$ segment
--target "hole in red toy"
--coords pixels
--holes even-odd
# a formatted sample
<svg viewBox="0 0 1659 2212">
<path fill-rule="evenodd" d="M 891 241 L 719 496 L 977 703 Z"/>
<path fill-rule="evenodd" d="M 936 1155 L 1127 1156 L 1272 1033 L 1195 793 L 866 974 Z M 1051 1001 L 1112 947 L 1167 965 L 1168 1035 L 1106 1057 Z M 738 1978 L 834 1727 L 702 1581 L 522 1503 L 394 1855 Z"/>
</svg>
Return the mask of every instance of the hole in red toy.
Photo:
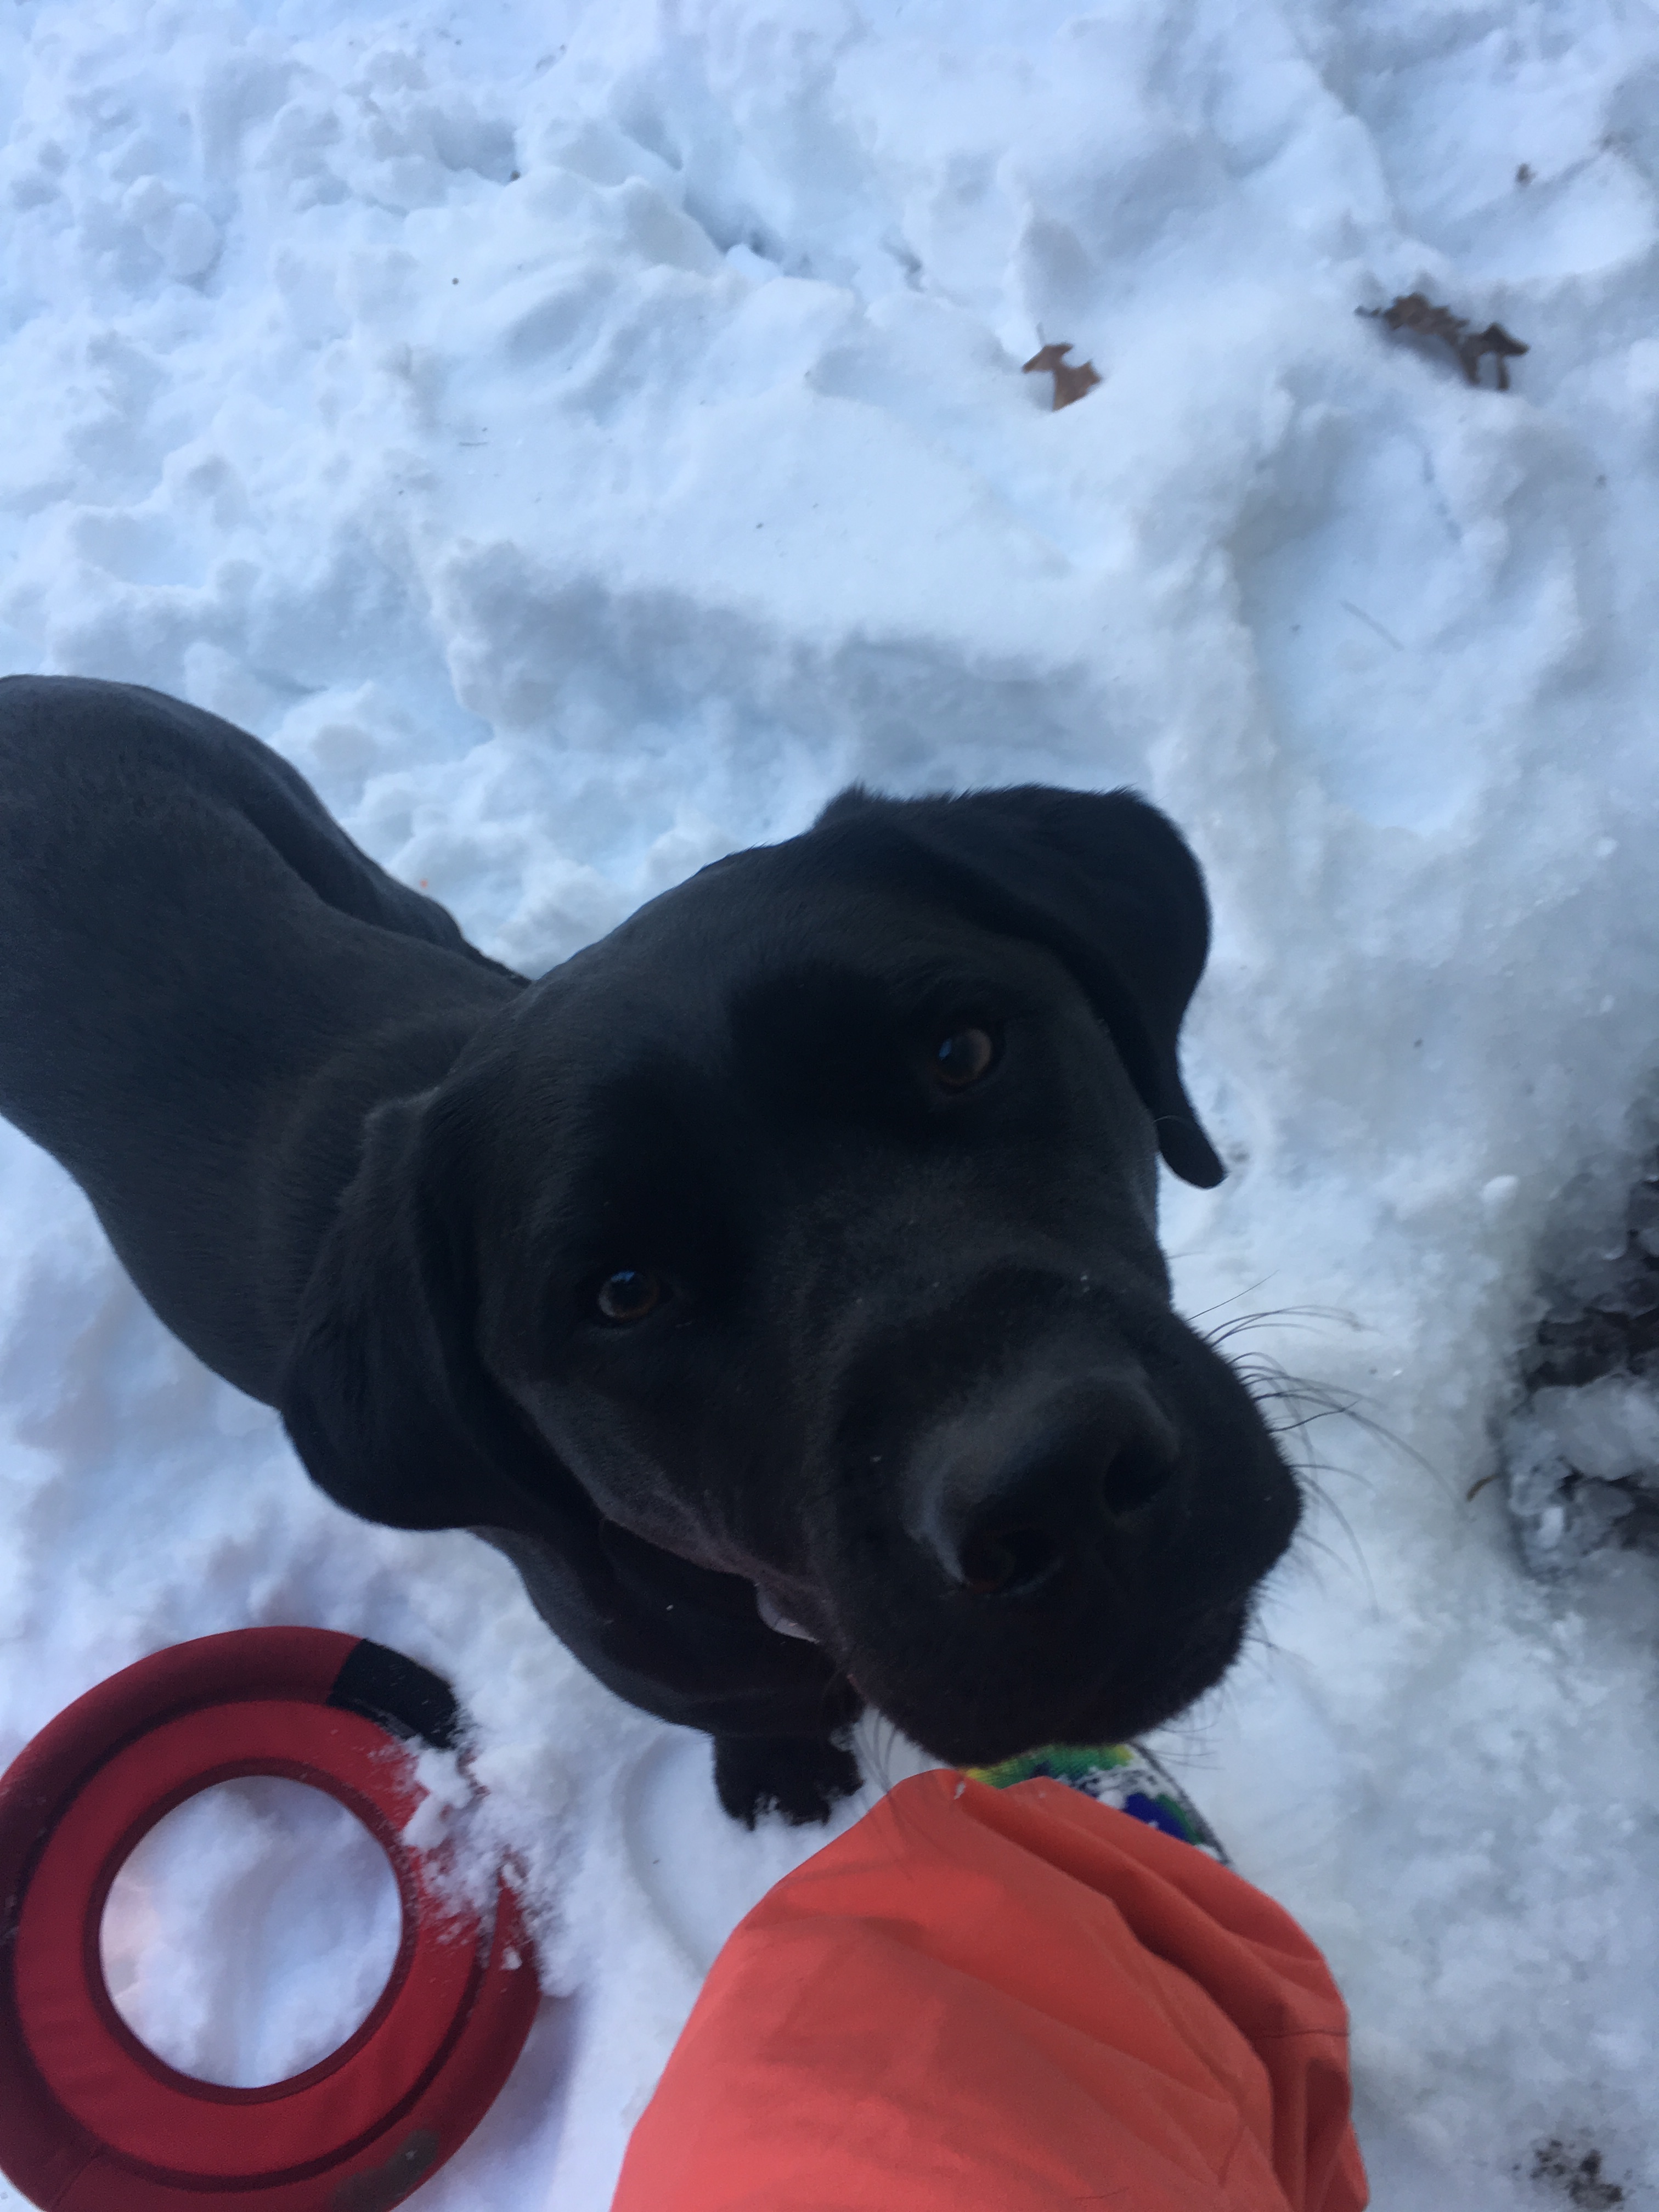
<svg viewBox="0 0 1659 2212">
<path fill-rule="evenodd" d="M 212 1785 L 173 1808 L 142 1838 L 115 1878 L 102 1914 L 100 1955 L 112 2002 L 132 2032 L 159 2058 L 189 2076 L 228 2087 L 254 2087 L 287 2080 L 314 2065 L 346 2041 L 368 2015 L 391 1974 L 403 1933 L 403 1910 L 397 1881 L 381 1845 L 347 1808 L 326 1793 L 291 1779 L 261 1774 Z"/>
</svg>

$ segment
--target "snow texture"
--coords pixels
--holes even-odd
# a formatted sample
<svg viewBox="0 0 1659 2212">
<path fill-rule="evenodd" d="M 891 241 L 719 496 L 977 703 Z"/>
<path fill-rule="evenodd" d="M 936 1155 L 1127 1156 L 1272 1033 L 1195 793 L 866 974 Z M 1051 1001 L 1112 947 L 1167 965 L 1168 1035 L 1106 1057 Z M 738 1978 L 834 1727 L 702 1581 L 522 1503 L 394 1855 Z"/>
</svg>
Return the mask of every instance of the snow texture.
<svg viewBox="0 0 1659 2212">
<path fill-rule="evenodd" d="M 1659 1550 L 1659 1163 L 1650 1159 L 1627 1200 L 1622 1238 L 1613 1228 L 1589 1249 L 1565 1255 L 1565 1277 L 1548 1284 L 1535 1340 L 1522 1360 L 1526 1394 L 1507 1427 L 1503 1447 L 1508 1498 L 1528 1564 L 1542 1574 L 1569 1569 L 1603 1543 Z"/>
<path fill-rule="evenodd" d="M 241 2087 L 284 2081 L 324 2059 L 367 2017 L 394 1965 L 404 1922 L 397 1884 L 386 1854 L 356 1817 L 324 1793 L 295 1781 L 259 1776 L 210 1787 L 170 1812 L 137 1844 L 118 1875 L 102 1917 L 104 1975 L 117 2010 L 142 2041 L 175 2068 L 202 2079 Z"/>
<path fill-rule="evenodd" d="M 1510 2212 L 1599 2189 L 1659 2205 L 1654 1561 L 1612 1548 L 1547 1581 L 1526 1574 L 1495 1474 L 1547 1274 L 1613 1238 L 1655 1132 L 1659 981 L 1652 643 L 1659 621 L 1659 21 L 1644 0 L 15 0 L 1 15 L 0 647 L 10 666 L 143 680 L 230 715 L 281 749 L 376 858 L 444 901 L 491 954 L 539 970 L 717 854 L 797 830 L 850 777 L 897 792 L 1030 778 L 1143 789 L 1184 825 L 1210 875 L 1218 939 L 1186 1047 L 1192 1086 L 1232 1170 L 1218 1192 L 1165 1191 L 1179 1297 L 1271 1387 L 1275 1360 L 1312 1386 L 1279 1412 L 1349 1407 L 1298 1430 L 1319 1502 L 1231 1681 L 1158 1745 L 1235 1856 L 1326 1948 L 1352 2005 L 1359 2124 L 1383 2212 Z M 309 1622 L 375 1635 L 451 1677 L 476 1722 L 480 1831 L 522 1856 L 550 1996 L 517 2075 L 466 2149 L 419 2194 L 422 2212 L 603 2212 L 625 2141 L 724 1933 L 822 1834 L 733 1828 L 715 1807 L 703 1743 L 618 1705 L 553 1644 L 503 1561 L 465 1534 L 402 1535 L 351 1521 L 307 1485 L 271 1415 L 209 1376 L 149 1316 L 65 1176 L 0 1130 L 0 1759 L 100 1676 L 173 1640 L 252 1623 Z M 266 2041 L 235 1978 L 149 1967 L 156 2039 L 257 2073 L 362 2009 L 351 1946 L 377 1941 L 373 1873 L 314 1838 L 351 1910 L 313 1923 L 321 1975 L 270 1929 Z M 289 1908 L 255 1849 L 280 1803 L 208 1806 L 130 1877 L 130 1904 L 225 1945 Z M 1413 289 L 1528 342 L 1508 394 L 1468 386 L 1449 350 L 1356 315 Z M 1060 414 L 1019 362 L 1058 340 L 1105 380 Z M 1635 1413 L 1613 1393 L 1589 1421 L 1609 1453 Z M 879 1773 L 916 1763 L 872 1729 Z"/>
</svg>

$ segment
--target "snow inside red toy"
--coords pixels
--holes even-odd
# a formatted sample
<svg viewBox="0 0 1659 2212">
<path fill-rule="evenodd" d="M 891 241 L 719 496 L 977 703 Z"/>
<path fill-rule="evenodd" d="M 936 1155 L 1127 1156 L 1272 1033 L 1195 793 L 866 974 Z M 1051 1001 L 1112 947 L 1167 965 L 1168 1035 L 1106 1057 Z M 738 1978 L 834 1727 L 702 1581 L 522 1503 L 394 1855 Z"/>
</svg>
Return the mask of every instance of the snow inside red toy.
<svg viewBox="0 0 1659 2212">
<path fill-rule="evenodd" d="M 0 2168 L 34 2203 L 57 2212 L 196 2212 L 218 2190 L 267 2212 L 388 2212 L 455 2151 L 499 2093 L 523 2045 L 539 1996 L 531 1948 L 513 1889 L 500 1879 L 490 1922 L 437 1893 L 431 1861 L 402 1838 L 425 1793 L 414 1772 L 419 1745 L 452 1746 L 459 1717 L 448 1687 L 423 1668 L 368 1640 L 316 1629 L 274 1627 L 206 1637 L 155 1654 L 107 1680 L 57 1717 L 0 1778 Z M 247 1775 L 278 1775 L 324 1790 L 360 1819 L 387 1854 L 403 1901 L 403 1938 L 387 1983 L 367 2018 L 337 2049 L 300 2075 L 262 2087 L 231 2088 L 179 2074 L 138 2041 L 114 2008 L 100 1960 L 100 1925 L 112 1881 L 142 1837 L 179 1803 L 214 1784 Z"/>
</svg>

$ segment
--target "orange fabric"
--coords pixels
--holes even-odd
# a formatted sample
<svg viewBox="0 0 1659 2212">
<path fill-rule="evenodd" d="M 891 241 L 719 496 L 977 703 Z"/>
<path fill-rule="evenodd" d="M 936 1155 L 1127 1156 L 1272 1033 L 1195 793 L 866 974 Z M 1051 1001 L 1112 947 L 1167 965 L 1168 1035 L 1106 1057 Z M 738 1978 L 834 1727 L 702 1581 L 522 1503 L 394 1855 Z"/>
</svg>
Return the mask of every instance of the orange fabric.
<svg viewBox="0 0 1659 2212">
<path fill-rule="evenodd" d="M 940 1771 L 903 1782 L 851 1829 L 777 1885 L 727 1941 L 631 2141 L 611 2212 L 1049 2212 L 1066 2203 L 1109 2204 L 1122 2212 L 1360 2212 L 1368 2191 L 1349 2120 L 1346 2011 L 1319 1953 L 1281 1908 L 1199 1851 L 1055 1783 L 1035 1779 L 1002 1792 Z"/>
</svg>

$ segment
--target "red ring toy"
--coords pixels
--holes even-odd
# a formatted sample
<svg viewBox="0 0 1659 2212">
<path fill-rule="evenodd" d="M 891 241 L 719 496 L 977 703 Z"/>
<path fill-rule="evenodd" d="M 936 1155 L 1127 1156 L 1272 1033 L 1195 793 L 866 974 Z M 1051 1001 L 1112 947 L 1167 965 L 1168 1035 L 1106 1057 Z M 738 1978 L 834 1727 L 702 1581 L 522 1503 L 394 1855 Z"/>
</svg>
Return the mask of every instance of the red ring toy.
<svg viewBox="0 0 1659 2212">
<path fill-rule="evenodd" d="M 47 1724 L 0 1781 L 0 2170 L 46 2212 L 195 2212 L 231 2193 L 252 2212 L 388 2212 L 458 2149 L 495 2099 L 521 2050 L 539 1996 L 532 1948 L 513 1889 L 500 1879 L 491 1926 L 437 1895 L 429 1863 L 400 1836 L 423 1797 L 409 1738 L 448 1748 L 459 1729 L 448 1686 L 416 1663 L 367 1640 L 320 1630 L 271 1627 L 207 1637 L 153 1655 L 103 1682 Z M 359 1818 L 386 1850 L 403 1898 L 403 1941 L 385 1990 L 356 2033 L 320 2063 L 291 2079 L 254 2088 L 224 2087 L 179 2074 L 142 2045 L 114 2010 L 100 1961 L 100 1916 L 113 1878 L 143 1834 L 179 1802 L 216 1783 L 251 1774 L 283 1776 L 325 1790 Z"/>
</svg>

